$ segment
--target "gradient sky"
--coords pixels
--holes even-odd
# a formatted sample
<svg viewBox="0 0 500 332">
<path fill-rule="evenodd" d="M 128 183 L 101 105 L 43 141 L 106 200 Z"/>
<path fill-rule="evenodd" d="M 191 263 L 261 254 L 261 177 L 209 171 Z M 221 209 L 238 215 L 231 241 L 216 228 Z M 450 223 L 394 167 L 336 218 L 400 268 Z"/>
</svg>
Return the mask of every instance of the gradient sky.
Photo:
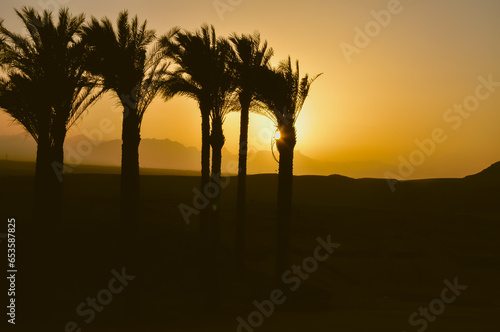
<svg viewBox="0 0 500 332">
<path fill-rule="evenodd" d="M 12 9 L 27 4 L 41 10 L 54 4 L 68 6 L 72 13 L 85 13 L 99 18 L 106 16 L 115 21 L 119 10 L 126 8 L 142 20 L 147 19 L 150 27 L 162 34 L 174 26 L 194 30 L 204 22 L 214 25 L 219 35 L 224 36 L 232 32 L 250 33 L 257 29 L 275 50 L 274 64 L 290 55 L 300 61 L 302 72 L 311 74 L 324 73 L 313 85 L 297 124 L 298 132 L 297 150 L 315 159 L 339 162 L 360 161 L 379 161 L 393 166 L 390 171 L 401 178 L 461 176 L 477 172 L 500 159 L 500 86 L 479 104 L 478 109 L 467 113 L 459 125 L 457 115 L 446 111 L 475 93 L 481 77 L 500 82 L 500 2 L 496 0 L 403 0 L 396 6 L 397 1 L 359 1 L 345 0 L 275 1 L 255 0 L 231 1 L 240 4 L 220 16 L 214 6 L 214 0 L 155 1 L 151 0 L 133 1 L 71 0 L 23 1 L 3 0 L 0 6 L 0 15 L 8 28 L 21 32 L 22 28 Z M 168 138 L 190 146 L 201 147 L 201 119 L 196 103 L 181 97 L 165 102 L 156 100 L 144 116 L 142 138 Z M 70 136 L 95 128 L 101 119 L 108 118 L 116 123 L 116 130 L 107 135 L 106 140 L 121 137 L 121 114 L 115 100 L 105 96 L 70 132 Z M 250 123 L 250 145 L 259 149 L 269 149 L 270 136 L 274 130 L 271 121 L 255 114 Z M 436 145 L 435 151 L 425 156 L 421 165 L 415 141 L 430 139 L 435 128 L 441 128 L 448 139 Z M 239 124 L 239 114 L 230 114 L 225 123 L 226 147 L 233 152 L 237 151 Z M 348 61 L 340 45 L 356 45 L 356 27 L 364 31 L 367 23 L 372 36 L 368 45 L 360 45 Z M 9 135 L 23 132 L 4 113 L 0 113 L 0 133 Z M 372 13 L 393 8 L 391 22 L 377 29 Z M 408 161 L 412 156 L 417 165 L 410 175 L 397 170 L 402 156 Z"/>
</svg>

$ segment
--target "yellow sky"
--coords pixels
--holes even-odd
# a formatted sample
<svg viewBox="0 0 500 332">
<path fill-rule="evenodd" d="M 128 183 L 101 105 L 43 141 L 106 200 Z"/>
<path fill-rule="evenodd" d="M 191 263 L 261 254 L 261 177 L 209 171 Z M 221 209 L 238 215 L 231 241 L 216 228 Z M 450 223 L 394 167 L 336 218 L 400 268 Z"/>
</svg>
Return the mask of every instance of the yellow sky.
<svg viewBox="0 0 500 332">
<path fill-rule="evenodd" d="M 500 3 L 495 0 L 428 0 L 354 1 L 350 0 L 272 1 L 258 0 L 154 1 L 150 0 L 117 2 L 69 0 L 39 1 L 34 0 L 21 2 L 42 9 L 41 3 L 58 3 L 68 6 L 73 13 L 85 12 L 89 16 L 108 16 L 114 21 L 119 11 L 124 8 L 144 19 L 161 34 L 175 25 L 194 30 L 204 22 L 214 25 L 219 35 L 226 35 L 232 32 L 247 33 L 258 30 L 275 50 L 275 62 L 289 56 L 300 60 L 302 71 L 311 74 L 324 73 L 312 86 L 311 93 L 297 122 L 298 138 L 297 150 L 315 159 L 340 162 L 377 160 L 394 166 L 389 171 L 401 178 L 436 176 L 463 176 L 479 170 L 500 159 L 500 86 L 481 101 L 477 109 L 467 113 L 456 130 L 456 114 L 446 112 L 456 104 L 461 104 L 469 96 L 474 96 L 480 83 L 478 77 L 500 82 Z M 166 103 L 160 100 L 155 101 L 144 116 L 142 138 L 166 138 L 200 148 L 200 116 L 195 102 L 182 98 L 174 98 Z M 121 117 L 115 101 L 106 98 L 102 99 L 69 134 L 78 135 L 81 130 L 95 128 L 101 119 L 108 118 L 115 122 L 117 130 L 108 135 L 107 139 L 119 138 Z M 250 145 L 260 149 L 268 149 L 273 125 L 268 119 L 252 115 L 250 127 Z M 232 153 L 237 151 L 239 124 L 239 114 L 231 114 L 225 122 L 226 146 Z M 429 139 L 437 127 L 443 130 L 446 140 L 438 144 L 420 163 L 421 149 L 414 142 Z M 4 0 L 0 6 L 0 14 L 9 28 L 20 29 L 20 25 L 14 16 L 12 8 L 21 6 L 19 1 Z M 0 116 L 0 134 L 15 134 L 22 131 L 18 126 L 12 126 L 3 112 Z M 397 170 L 402 158 L 413 161 L 414 171 L 409 175 Z M 231 6 L 231 10 L 217 12 L 213 4 Z M 359 35 L 360 30 L 368 33 L 368 37 Z"/>
</svg>

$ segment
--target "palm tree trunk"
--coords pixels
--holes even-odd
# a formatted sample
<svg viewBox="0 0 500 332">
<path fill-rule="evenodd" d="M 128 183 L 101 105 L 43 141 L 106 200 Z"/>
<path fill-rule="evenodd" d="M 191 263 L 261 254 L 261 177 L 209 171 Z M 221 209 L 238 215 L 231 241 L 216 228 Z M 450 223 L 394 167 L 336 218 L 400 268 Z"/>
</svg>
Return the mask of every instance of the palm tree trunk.
<svg viewBox="0 0 500 332">
<path fill-rule="evenodd" d="M 211 221 L 211 245 L 214 252 L 216 255 L 218 252 L 219 240 L 220 234 L 219 230 L 220 226 L 220 210 L 221 188 L 219 184 L 221 181 L 221 169 L 222 149 L 218 148 L 213 148 L 212 174 L 212 188 L 217 188 L 216 191 L 215 196 L 212 201 L 212 215 L 213 217 Z"/>
<path fill-rule="evenodd" d="M 138 116 L 136 110 L 130 110 L 124 113 L 122 132 L 122 149 L 121 172 L 121 221 L 128 230 L 134 232 L 138 226 L 139 194 L 140 187 L 139 180 L 139 149 L 140 139 L 140 125 Z"/>
<path fill-rule="evenodd" d="M 61 262 L 61 240 L 64 235 L 62 229 L 63 186 L 64 144 L 66 133 L 66 127 L 64 122 L 58 127 L 58 132 L 54 134 L 54 144 L 52 148 L 51 159 L 51 167 L 49 179 L 52 194 L 51 205 L 52 210 L 51 215 L 52 219 L 44 225 L 45 230 L 43 234 L 45 239 L 50 239 L 50 241 L 45 241 L 45 257 L 50 257 L 49 261 L 45 260 L 45 269 L 49 269 L 51 265 L 50 260 L 57 262 Z M 59 282 L 49 274 L 44 273 L 42 280 L 44 285 L 44 292 L 47 299 L 50 299 L 45 303 L 49 307 L 56 307 L 57 305 L 64 304 L 60 298 L 61 294 Z M 51 314 L 55 326 L 60 326 L 64 324 L 63 319 L 58 311 L 51 310 Z"/>
<path fill-rule="evenodd" d="M 207 188 L 210 183 L 210 110 L 204 107 L 201 109 L 202 117 L 202 140 L 201 163 L 201 177 L 200 192 L 205 193 Z M 201 249 L 203 253 L 209 244 L 209 223 L 210 225 L 209 205 L 200 211 L 200 243 L 202 247 Z"/>
<path fill-rule="evenodd" d="M 210 305 L 212 295 L 210 291 L 212 284 L 212 278 L 211 259 L 209 250 L 210 244 L 210 204 L 201 208 L 199 220 L 200 233 L 199 244 L 199 283 L 205 297 L 205 302 L 208 308 Z M 202 118 L 202 134 L 201 169 L 201 176 L 200 191 L 204 196 L 210 184 L 210 109 L 204 105 L 200 105 L 200 107 Z"/>
<path fill-rule="evenodd" d="M 237 197 L 236 231 L 235 260 L 235 274 L 237 278 L 243 277 L 245 266 L 245 241 L 246 207 L 246 187 L 247 165 L 248 141 L 249 109 L 251 100 L 250 96 L 244 95 L 240 95 L 241 114 L 240 125 L 239 155 L 238 174 Z"/>
<path fill-rule="evenodd" d="M 139 163 L 140 125 L 136 110 L 130 110 L 124 113 L 123 123 L 122 136 L 121 184 L 120 219 L 122 224 L 121 229 L 120 241 L 122 241 L 120 247 L 123 256 L 125 260 L 131 263 L 135 263 L 138 254 L 137 247 L 139 224 L 139 203 L 140 205 Z"/>
<path fill-rule="evenodd" d="M 43 216 L 47 210 L 47 199 L 51 196 L 48 192 L 49 186 L 49 178 L 51 169 L 50 164 L 51 156 L 50 158 L 51 150 L 50 141 L 47 134 L 46 138 L 39 136 L 38 141 L 36 162 L 34 196 L 34 216 L 43 217 Z"/>
<path fill-rule="evenodd" d="M 25 250 L 26 261 L 24 265 L 26 275 L 37 276 L 26 280 L 27 287 L 26 291 L 33 298 L 40 298 L 53 299 L 53 295 L 44 291 L 51 288 L 47 283 L 46 276 L 47 266 L 45 265 L 47 261 L 52 261 L 52 257 L 48 260 L 51 250 L 47 247 L 51 244 L 52 236 L 47 236 L 51 234 L 47 228 L 52 227 L 52 220 L 51 212 L 52 204 L 51 199 L 54 192 L 53 187 L 51 182 L 52 172 L 51 164 L 52 160 L 52 152 L 51 138 L 49 130 L 49 119 L 47 112 L 47 116 L 41 116 L 39 125 L 36 164 L 32 224 L 26 228 L 26 242 L 29 243 L 31 248 L 36 248 L 36 250 Z M 31 319 L 42 323 L 41 329 L 52 328 L 53 326 L 52 313 L 44 308 L 50 308 L 50 302 L 48 306 L 40 307 L 34 303 L 26 302 L 29 305 L 27 313 Z"/>
<path fill-rule="evenodd" d="M 48 295 L 45 289 L 51 288 L 46 286 L 46 282 L 45 277 L 47 269 L 46 263 L 50 253 L 48 246 L 51 242 L 52 237 L 47 237 L 50 232 L 46 229 L 51 226 L 51 199 L 52 194 L 50 185 L 51 157 L 52 152 L 48 132 L 38 137 L 34 194 L 32 224 L 26 228 L 26 243 L 30 243 L 30 248 L 36 248 L 36 250 L 21 250 L 25 252 L 26 261 L 24 262 L 25 269 L 24 273 L 32 277 L 26 280 L 26 292 L 33 298 L 40 298 L 53 299 L 53 294 Z M 28 302 L 29 307 L 27 314 L 32 319 L 42 323 L 42 328 L 52 328 L 51 312 L 44 309 L 50 307 L 50 305 L 41 307 L 34 302 L 32 303 Z"/>
<path fill-rule="evenodd" d="M 220 185 L 221 181 L 222 151 L 225 139 L 223 134 L 222 125 L 222 120 L 219 118 L 215 118 L 212 123 L 211 143 L 213 156 L 212 163 L 212 187 L 217 188 L 212 202 L 213 220 L 211 220 L 211 236 L 212 240 L 211 242 L 213 251 L 217 254 L 219 242 L 220 206 L 221 191 L 222 189 Z"/>
<path fill-rule="evenodd" d="M 54 137 L 54 145 L 52 149 L 52 155 L 51 165 L 50 180 L 53 193 L 53 216 L 55 223 L 60 223 L 62 216 L 62 212 L 63 180 L 64 158 L 64 150 L 63 150 L 66 133 L 66 129 L 65 124 L 62 124 L 58 133 Z"/>
<path fill-rule="evenodd" d="M 139 219 L 140 191 L 139 164 L 140 124 L 138 114 L 136 109 L 129 109 L 125 106 L 122 128 L 122 146 L 121 179 L 120 216 L 121 226 L 118 233 L 118 257 L 121 266 L 125 266 L 132 275 L 136 275 L 136 271 L 140 271 L 140 259 L 142 255 L 140 251 L 142 247 L 139 243 Z M 141 280 L 136 280 L 132 288 L 128 290 L 124 300 L 126 304 L 125 313 L 127 324 L 132 324 L 138 320 L 137 314 L 141 307 L 141 301 L 140 288 Z"/>
<path fill-rule="evenodd" d="M 59 254 L 60 250 L 59 239 L 65 235 L 61 233 L 62 185 L 63 145 L 66 131 L 64 126 L 61 132 L 51 134 L 54 139 L 52 146 L 50 136 L 46 133 L 41 134 L 38 140 L 35 182 L 35 199 L 33 219 L 33 223 L 30 227 L 27 239 L 34 249 L 29 252 L 28 274 L 37 278 L 30 278 L 36 282 L 28 287 L 31 296 L 46 299 L 45 306 L 33 308 L 33 319 L 41 318 L 43 329 L 54 329 L 64 323 L 58 312 L 50 309 L 62 304 L 59 297 L 60 295 L 58 282 L 51 274 L 45 272 L 52 268 L 54 262 L 60 262 Z"/>
<path fill-rule="evenodd" d="M 51 140 L 49 130 L 49 120 L 48 116 L 41 116 L 40 119 L 37 143 L 37 151 L 35 177 L 33 216 L 42 219 L 51 217 L 47 215 L 48 211 L 48 200 L 52 194 L 48 191 L 50 188 L 50 181 L 49 181 L 51 169 Z"/>
<path fill-rule="evenodd" d="M 293 161 L 294 149 L 296 140 L 295 135 L 295 129 L 293 124 L 280 126 L 281 137 L 277 142 L 277 146 L 280 154 L 279 159 L 278 191 L 277 208 L 277 245 L 276 268 L 276 278 L 280 283 L 282 275 L 290 266 L 290 251 L 291 247 L 290 243 L 291 227 L 292 194 L 293 184 Z"/>
<path fill-rule="evenodd" d="M 220 227 L 221 193 L 222 189 L 220 185 L 221 181 L 222 152 L 222 148 L 224 144 L 224 137 L 222 129 L 222 119 L 218 118 L 213 118 L 212 124 L 211 141 L 213 158 L 212 161 L 212 183 L 211 188 L 216 191 L 214 192 L 211 207 L 210 234 L 211 232 L 210 250 L 211 256 L 211 268 L 209 272 L 211 275 L 210 296 L 212 306 L 217 307 L 220 301 L 219 266 L 220 268 Z"/>
</svg>

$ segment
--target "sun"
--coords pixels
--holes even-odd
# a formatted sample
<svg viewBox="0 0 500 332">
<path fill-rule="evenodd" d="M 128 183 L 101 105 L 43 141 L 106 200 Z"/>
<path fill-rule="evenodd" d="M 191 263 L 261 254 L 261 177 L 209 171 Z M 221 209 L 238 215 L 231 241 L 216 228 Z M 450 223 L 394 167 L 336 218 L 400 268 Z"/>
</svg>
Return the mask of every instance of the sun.
<svg viewBox="0 0 500 332">
<path fill-rule="evenodd" d="M 276 131 L 274 136 L 276 140 L 279 140 L 281 136 L 280 131 L 278 130 Z"/>
</svg>

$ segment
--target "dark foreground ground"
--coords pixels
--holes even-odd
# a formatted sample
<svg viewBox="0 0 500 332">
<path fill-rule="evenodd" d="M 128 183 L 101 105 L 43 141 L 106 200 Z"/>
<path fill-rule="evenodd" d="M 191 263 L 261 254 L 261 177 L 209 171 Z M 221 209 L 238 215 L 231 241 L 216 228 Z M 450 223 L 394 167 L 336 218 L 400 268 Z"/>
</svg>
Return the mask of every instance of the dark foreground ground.
<svg viewBox="0 0 500 332">
<path fill-rule="evenodd" d="M 219 306 L 204 302 L 209 275 L 199 269 L 198 223 L 194 216 L 188 226 L 179 211 L 179 204 L 191 205 L 199 178 L 186 176 L 142 176 L 140 244 L 144 253 L 142 269 L 127 272 L 137 277 L 97 313 L 90 323 L 84 321 L 90 316 L 78 314 L 75 309 L 89 297 L 95 297 L 98 292 L 109 287 L 113 269 L 119 271 L 123 268 L 114 258 L 118 222 L 119 174 L 70 174 L 65 177 L 63 225 L 56 236 L 63 238 L 62 260 L 54 263 L 52 273 L 59 279 L 63 296 L 57 310 L 79 325 L 83 331 L 126 331 L 118 323 L 124 316 L 122 296 L 139 284 L 142 303 L 139 312 L 142 326 L 135 331 L 238 331 L 238 316 L 247 322 L 250 315 L 256 327 L 240 328 L 239 331 L 431 331 L 500 331 L 500 170 L 498 164 L 481 174 L 463 179 L 420 180 L 398 183 L 393 193 L 385 180 L 305 176 L 294 178 L 293 263 L 299 265 L 306 258 L 314 255 L 318 236 L 341 244 L 328 259 L 318 265 L 287 298 L 269 317 L 253 313 L 257 309 L 253 302 L 266 303 L 275 287 L 273 280 L 277 175 L 250 176 L 248 181 L 247 270 L 243 280 L 235 281 L 233 277 L 236 192 L 237 178 L 229 178 L 229 186 L 222 191 L 222 256 L 217 268 L 221 285 Z M 18 247 L 30 245 L 22 242 L 22 231 L 30 223 L 33 185 L 32 164 L 2 162 L 0 166 L 1 233 L 6 233 L 6 218 L 16 217 Z M 458 296 L 445 291 L 445 298 L 455 298 L 443 306 L 442 295 L 446 279 L 453 284 L 455 279 L 468 289 L 457 290 Z M 411 325 L 409 316 L 431 305 L 429 319 L 414 315 Z M 4 239 L 0 238 L 2 257 L 7 252 Z M 19 313 L 18 320 L 30 319 Z M 22 256 L 18 268 L 22 273 Z M 22 283 L 17 290 L 22 295 Z"/>
</svg>

